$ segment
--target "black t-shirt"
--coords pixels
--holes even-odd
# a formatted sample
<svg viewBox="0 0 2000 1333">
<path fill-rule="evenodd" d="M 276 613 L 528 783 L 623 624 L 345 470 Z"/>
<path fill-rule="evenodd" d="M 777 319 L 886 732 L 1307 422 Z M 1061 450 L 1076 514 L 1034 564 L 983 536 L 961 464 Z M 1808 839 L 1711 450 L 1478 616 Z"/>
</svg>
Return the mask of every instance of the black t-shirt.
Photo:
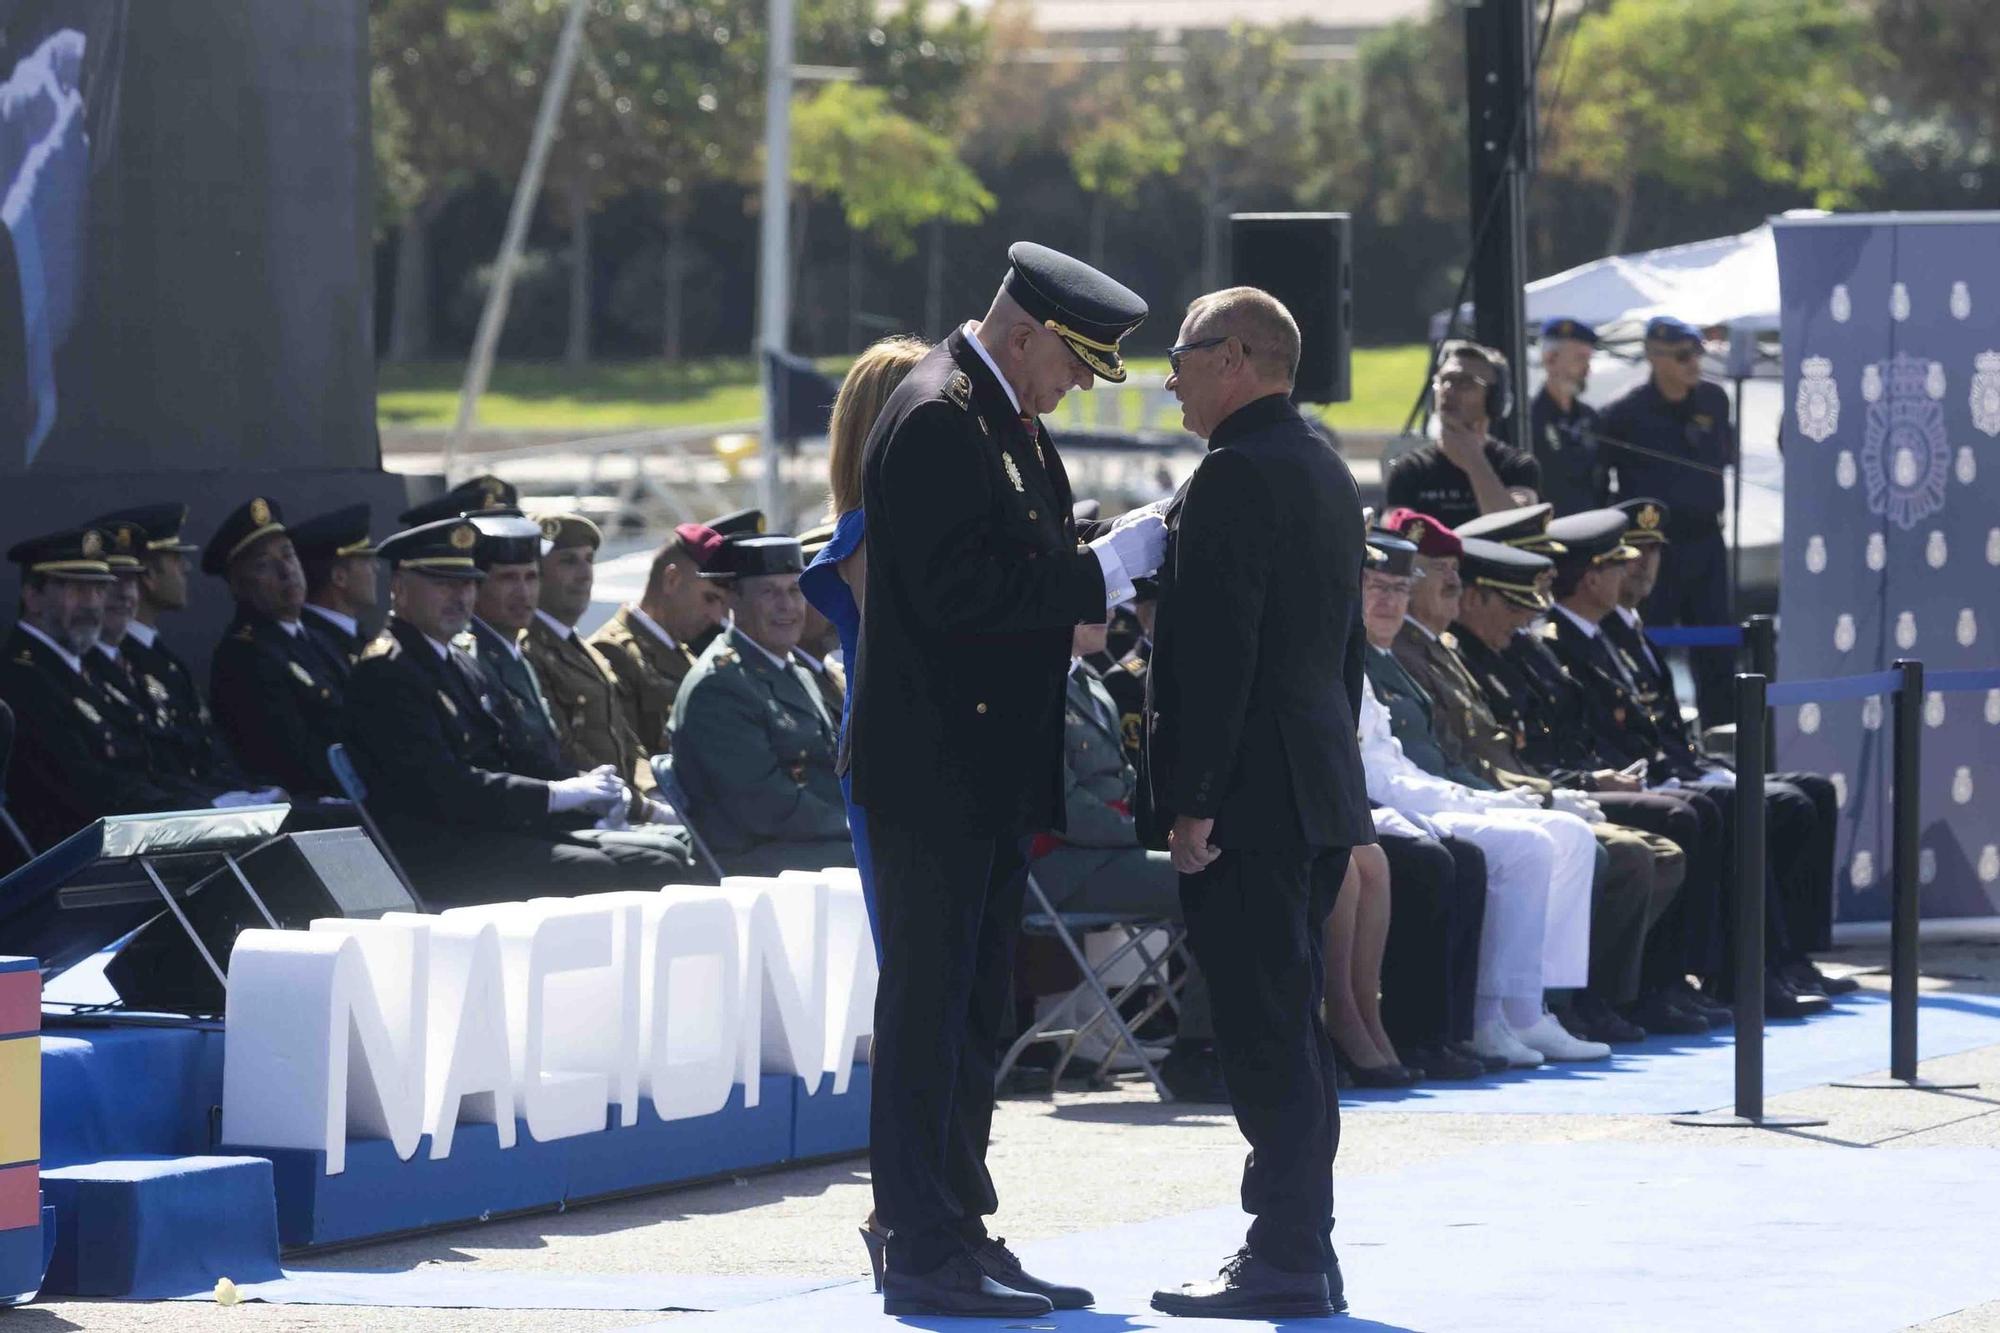
<svg viewBox="0 0 2000 1333">
<path fill-rule="evenodd" d="M 1599 419 L 1596 410 L 1579 399 L 1573 399 L 1568 410 L 1561 409 L 1544 387 L 1534 398 L 1530 412 L 1530 442 L 1542 472 L 1541 498 L 1552 503 L 1558 516 L 1596 508 L 1603 504 L 1607 483 L 1604 463 L 1600 460 L 1595 437 Z"/>
<path fill-rule="evenodd" d="M 1482 512 L 1466 472 L 1445 457 L 1439 445 L 1429 444 L 1393 462 L 1386 479 L 1385 503 L 1388 508 L 1407 507 L 1428 515 L 1453 528 L 1478 516 Z M 1487 460 L 1504 486 L 1539 491 L 1541 471 L 1534 457 L 1489 436 L 1484 445 Z"/>
</svg>

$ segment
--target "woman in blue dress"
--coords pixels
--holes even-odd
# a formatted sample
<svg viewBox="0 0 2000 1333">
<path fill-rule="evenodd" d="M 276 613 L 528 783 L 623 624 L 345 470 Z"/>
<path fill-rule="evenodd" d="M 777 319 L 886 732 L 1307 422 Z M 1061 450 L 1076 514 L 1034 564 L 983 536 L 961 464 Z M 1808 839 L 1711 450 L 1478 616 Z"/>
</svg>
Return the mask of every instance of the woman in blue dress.
<svg viewBox="0 0 2000 1333">
<path fill-rule="evenodd" d="M 834 626 L 839 638 L 843 669 L 848 673 L 842 724 L 844 734 L 853 695 L 866 560 L 861 489 L 863 450 L 874 422 L 896 386 L 929 350 L 921 340 L 904 335 L 880 340 L 858 358 L 841 384 L 829 426 L 830 509 L 834 518 L 834 532 L 801 576 L 800 586 L 810 604 Z M 876 919 L 873 876 L 864 811 L 853 803 L 849 777 L 843 772 L 841 781 L 853 847 L 873 933 Z M 871 1211 L 862 1228 L 878 1292 L 882 1282 L 884 1244 L 888 1236 Z"/>
</svg>

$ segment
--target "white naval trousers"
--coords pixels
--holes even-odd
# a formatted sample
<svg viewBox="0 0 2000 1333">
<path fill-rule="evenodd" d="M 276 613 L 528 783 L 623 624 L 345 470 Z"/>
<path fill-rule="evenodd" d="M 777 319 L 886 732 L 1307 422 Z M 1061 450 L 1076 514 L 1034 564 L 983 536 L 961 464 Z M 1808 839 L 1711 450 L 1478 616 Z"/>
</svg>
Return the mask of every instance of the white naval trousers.
<svg viewBox="0 0 2000 1333">
<path fill-rule="evenodd" d="M 1517 810 L 1485 813 L 1439 812 L 1425 818 L 1446 833 L 1464 838 L 1480 848 L 1487 861 L 1488 894 L 1480 947 L 1477 993 L 1482 998 L 1539 1001 L 1545 988 L 1583 987 L 1588 977 L 1591 892 L 1597 846 L 1588 824 L 1576 816 L 1556 811 Z"/>
</svg>

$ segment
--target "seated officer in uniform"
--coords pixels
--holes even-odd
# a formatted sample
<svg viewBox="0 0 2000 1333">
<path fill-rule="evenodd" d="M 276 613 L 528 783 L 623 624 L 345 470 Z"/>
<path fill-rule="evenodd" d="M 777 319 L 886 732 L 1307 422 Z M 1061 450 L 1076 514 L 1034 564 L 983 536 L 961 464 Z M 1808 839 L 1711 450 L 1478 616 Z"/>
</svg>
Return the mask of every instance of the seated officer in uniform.
<svg viewBox="0 0 2000 1333">
<path fill-rule="evenodd" d="M 470 628 L 471 651 L 487 683 L 489 699 L 511 742 L 533 758 L 532 771 L 559 771 L 568 769 L 540 682 L 520 645 L 535 612 L 539 596 L 541 528 L 514 509 L 500 508 L 467 515 L 480 535 L 473 551 L 476 565 L 486 576 L 478 582 Z"/>
<path fill-rule="evenodd" d="M 1566 548 L 1556 559 L 1554 592 L 1558 604 L 1549 621 L 1548 646 L 1590 700 L 1585 717 L 1602 733 L 1605 743 L 1644 763 L 1654 784 L 1673 779 L 1685 788 L 1714 795 L 1727 840 L 1734 839 L 1734 773 L 1684 743 L 1660 723 L 1658 700 L 1640 695 L 1599 625 L 1617 604 L 1626 569 L 1639 558 L 1637 551 L 1623 541 L 1627 518 L 1621 510 L 1601 508 L 1553 521 L 1548 534 Z M 1833 831 L 1821 826 L 1814 800 L 1795 785 L 1774 776 L 1764 780 L 1768 855 L 1766 1012 L 1774 1017 L 1802 1016 L 1825 1007 L 1825 993 L 1814 984 L 1787 976 L 1804 957 L 1801 927 L 1809 921 L 1815 899 L 1831 894 L 1830 861 L 1823 844 Z M 1718 991 L 1728 983 L 1720 968 L 1710 981 Z"/>
<path fill-rule="evenodd" d="M 379 606 L 377 553 L 369 538 L 370 510 L 366 504 L 357 503 L 295 525 L 289 532 L 305 577 L 306 589 L 303 623 L 332 647 L 343 663 L 351 665 L 365 645 L 360 622 Z"/>
<path fill-rule="evenodd" d="M 762 510 L 754 507 L 734 511 L 706 520 L 700 525 L 712 531 L 725 541 L 734 538 L 761 535 L 765 532 L 766 520 Z M 686 646 L 697 660 L 726 629 L 726 621 L 712 624 L 687 641 Z"/>
<path fill-rule="evenodd" d="M 226 579 L 236 602 L 236 615 L 212 655 L 210 693 L 215 716 L 239 767 L 254 779 L 277 782 L 297 798 L 341 795 L 327 762 L 328 747 L 345 739 L 343 682 L 349 670 L 347 660 L 302 624 L 306 581 L 277 503 L 257 496 L 227 515 L 203 552 L 202 571 Z"/>
<path fill-rule="evenodd" d="M 1598 413 L 1580 397 L 1587 386 L 1591 359 L 1600 341 L 1594 327 L 1582 321 L 1565 317 L 1546 320 L 1541 327 L 1540 350 L 1546 377 L 1530 406 L 1530 445 L 1541 471 L 1540 493 L 1562 515 L 1600 506 L 1608 488 L 1605 464 L 1599 458 L 1597 443 Z"/>
<path fill-rule="evenodd" d="M 804 625 L 805 602 L 797 581 L 805 565 L 797 541 L 787 535 L 742 537 L 725 543 L 702 576 L 729 585 L 735 624 L 706 651 L 682 684 L 671 717 L 675 769 L 692 809 L 687 812 L 729 874 L 773 875 L 786 868 L 806 870 L 854 865 L 842 794 L 834 768 L 838 722 L 792 654 Z"/>
<path fill-rule="evenodd" d="M 543 534 L 538 607 L 526 635 L 524 650 L 542 685 L 569 766 L 583 772 L 607 764 L 640 790 L 650 792 L 656 783 L 649 764 L 651 752 L 633 729 L 631 708 L 608 660 L 574 629 L 589 607 L 594 583 L 594 559 L 603 539 L 594 522 L 574 513 L 535 516 Z"/>
<path fill-rule="evenodd" d="M 7 558 L 22 568 L 21 616 L 8 637 L 0 673 L 0 693 L 14 710 L 17 729 L 7 775 L 9 804 L 37 850 L 45 850 L 93 820 L 107 815 L 196 809 L 283 799 L 282 793 L 226 791 L 155 765 L 146 733 L 136 716 L 114 701 L 84 666 L 101 632 L 107 591 L 113 583 L 102 534 L 93 527 L 34 538 L 14 545 Z"/>
<path fill-rule="evenodd" d="M 399 515 L 399 521 L 405 529 L 454 516 L 519 505 L 519 494 L 514 486 L 489 473 L 469 479 L 449 489 L 440 496 L 412 507 Z"/>
<path fill-rule="evenodd" d="M 161 737 L 177 763 L 194 772 L 217 774 L 234 771 L 234 763 L 191 671 L 161 636 L 160 621 L 164 615 L 185 610 L 189 601 L 190 556 L 201 549 L 182 537 L 187 505 L 176 502 L 163 502 L 119 510 L 86 524 L 105 533 L 126 522 L 136 527 L 138 542 L 138 600 L 120 648 L 139 684 L 152 701 L 162 729 Z"/>
<path fill-rule="evenodd" d="M 1639 552 L 1639 558 L 1626 566 L 1617 605 L 1598 622 L 1643 702 L 1648 704 L 1663 735 L 1676 747 L 1692 752 L 1696 747 L 1685 720 L 1673 673 L 1648 640 L 1639 607 L 1651 593 L 1659 572 L 1671 516 L 1662 502 L 1637 497 L 1614 506 L 1628 517 L 1624 541 Z M 1800 789 L 1813 803 L 1822 836 L 1813 844 L 1818 861 L 1812 879 L 1831 886 L 1838 805 L 1832 785 L 1823 775 L 1806 772 L 1771 773 L 1772 780 Z M 1822 951 L 1831 947 L 1831 892 L 1808 896 L 1798 905 L 1795 943 L 1800 951 Z M 1859 987 L 1850 977 L 1829 978 L 1803 955 L 1785 964 L 1786 977 L 1797 988 L 1816 989 L 1830 996 L 1848 993 Z"/>
<path fill-rule="evenodd" d="M 1066 687 L 1065 718 L 1064 832 L 1039 834 L 1031 846 L 1035 879 L 1058 911 L 1130 914 L 1134 919 L 1183 920 L 1178 877 L 1168 853 L 1141 847 L 1133 812 L 1138 776 L 1125 757 L 1118 708 L 1086 659 L 1104 650 L 1107 625 L 1078 625 L 1073 636 L 1073 663 Z M 1226 1103 L 1204 984 L 1196 967 L 1188 973 L 1181 998 L 1179 1028 L 1160 1075 L 1178 1100 Z"/>
<path fill-rule="evenodd" d="M 1540 469 L 1532 455 L 1507 445 L 1490 435 L 1494 421 L 1504 417 L 1506 362 L 1499 352 L 1476 343 L 1452 340 L 1442 346 L 1432 389 L 1441 431 L 1439 441 L 1417 449 L 1393 461 L 1386 476 L 1386 506 L 1411 508 L 1431 515 L 1455 529 L 1476 516 L 1535 502 L 1540 484 Z"/>
<path fill-rule="evenodd" d="M 1609 873 L 1598 878 L 1593 900 L 1589 985 L 1555 1010 L 1566 1026 L 1589 1041 L 1635 1042 L 1654 1030 L 1687 1033 L 1707 1031 L 1705 1020 L 1663 1010 L 1643 1029 L 1617 1012 L 1639 1003 L 1646 935 L 1674 901 L 1686 876 L 1684 853 L 1667 838 L 1623 827 L 1586 793 L 1557 785 L 1512 759 L 1511 747 L 1462 658 L 1452 626 L 1462 609 L 1461 538 L 1428 516 L 1400 509 L 1386 516 L 1386 524 L 1420 547 L 1416 562 L 1424 575 L 1413 588 L 1408 614 L 1391 648 L 1395 659 L 1425 691 L 1435 705 L 1431 717 L 1439 748 L 1452 768 L 1445 774 L 1474 787 L 1530 791 L 1556 808 L 1581 809 L 1609 862 Z M 1494 762 L 1497 751 L 1508 755 L 1508 762 Z"/>
<path fill-rule="evenodd" d="M 620 889 L 649 890 L 688 878 L 686 858 L 668 840 L 599 827 L 622 823 L 632 793 L 608 765 L 584 774 L 545 764 L 504 723 L 478 665 L 460 644 L 472 613 L 476 583 L 484 577 L 474 558 L 480 534 L 470 519 L 445 519 L 399 533 L 382 544 L 380 555 L 392 565 L 392 613 L 386 632 L 366 648 L 349 681 L 348 702 L 354 754 L 370 788 L 370 809 L 425 900 L 448 905 Z"/>
<path fill-rule="evenodd" d="M 667 750 L 670 716 L 677 691 L 696 660 L 688 644 L 727 619 L 728 596 L 719 583 L 699 577 L 722 543 L 722 535 L 700 524 L 681 524 L 655 554 L 640 601 L 623 605 L 587 642 L 607 661 L 621 685 L 628 723 L 647 754 Z"/>
</svg>

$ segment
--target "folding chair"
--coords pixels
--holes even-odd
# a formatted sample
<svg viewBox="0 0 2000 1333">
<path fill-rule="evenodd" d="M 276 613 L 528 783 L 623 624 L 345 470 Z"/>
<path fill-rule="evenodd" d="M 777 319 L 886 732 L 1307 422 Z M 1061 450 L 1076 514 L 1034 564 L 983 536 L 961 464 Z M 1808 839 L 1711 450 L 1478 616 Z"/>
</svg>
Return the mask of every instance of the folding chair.
<svg viewBox="0 0 2000 1333">
<path fill-rule="evenodd" d="M 658 789 L 674 810 L 685 828 L 696 851 L 715 876 L 718 884 L 724 876 L 724 871 L 694 824 L 686 793 L 673 769 L 671 752 L 653 755 L 650 761 Z"/>
<path fill-rule="evenodd" d="M 344 744 L 336 743 L 329 746 L 327 756 L 330 771 L 343 794 L 354 806 L 364 828 L 421 912 L 430 911 L 368 810 L 366 805 L 367 789 Z"/>
<path fill-rule="evenodd" d="M 1100 1022 L 1109 1022 L 1115 1034 L 1111 1047 L 1094 1071 L 1100 1076 L 1121 1049 L 1128 1049 L 1163 1102 L 1175 1099 L 1133 1031 L 1166 1006 L 1178 1007 L 1178 984 L 1165 971 L 1176 954 L 1185 958 L 1185 927 L 1167 920 L 1112 914 L 1058 912 L 1031 872 L 1026 880 L 1030 907 L 1022 922 L 1024 931 L 1057 937 L 1080 970 L 1084 979 L 1044 1016 L 1035 1020 L 1013 1043 L 997 1068 L 996 1083 L 1002 1082 L 1030 1044 L 1059 1041 L 1066 1044 L 1051 1073 L 1051 1091 L 1057 1086 L 1079 1043 Z M 1081 944 L 1080 935 L 1107 929 L 1121 930 L 1125 937 L 1107 957 L 1093 965 Z M 1127 1021 L 1119 1006 L 1144 986 L 1157 982 L 1159 990 L 1135 1019 Z M 1067 1014 L 1078 999 L 1097 1001 L 1097 1013 L 1081 1026 L 1063 1027 L 1058 1016 Z M 1112 991 L 1104 978 L 1129 955 L 1136 955 L 1140 963 L 1139 974 Z M 1155 932 L 1165 933 L 1166 945 L 1154 953 L 1145 942 Z"/>
</svg>

